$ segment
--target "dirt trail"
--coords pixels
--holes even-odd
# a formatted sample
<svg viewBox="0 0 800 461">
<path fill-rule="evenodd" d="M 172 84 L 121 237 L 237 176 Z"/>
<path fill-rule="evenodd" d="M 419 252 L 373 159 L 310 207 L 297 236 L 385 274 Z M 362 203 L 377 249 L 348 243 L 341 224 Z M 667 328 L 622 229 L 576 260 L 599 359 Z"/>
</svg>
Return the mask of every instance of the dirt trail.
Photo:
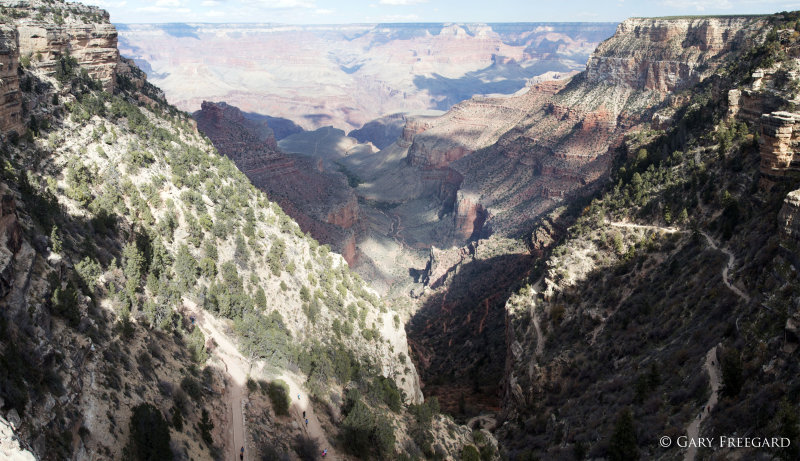
<svg viewBox="0 0 800 461">
<path fill-rule="evenodd" d="M 723 252 L 728 256 L 728 263 L 723 267 L 722 272 L 723 281 L 726 286 L 741 298 L 749 303 L 750 297 L 732 283 L 729 278 L 729 274 L 735 264 L 735 256 L 729 249 L 719 246 L 705 231 L 700 232 L 713 249 Z M 621 222 L 615 222 L 605 221 L 606 224 L 615 227 L 634 228 L 661 231 L 668 233 L 687 232 L 675 227 L 663 227 L 647 225 L 643 225 Z"/>
<path fill-rule="evenodd" d="M 702 231 L 701 233 L 708 242 L 711 247 L 726 254 L 728 257 L 727 265 L 723 267 L 722 272 L 723 281 L 725 285 L 741 298 L 747 302 L 750 302 L 750 297 L 730 282 L 729 277 L 729 273 L 735 264 L 735 255 L 728 249 L 723 247 L 719 247 L 716 243 L 706 232 Z"/>
<path fill-rule="evenodd" d="M 184 303 L 196 320 L 196 324 L 207 338 L 212 338 L 217 345 L 214 352 L 222 361 L 231 380 L 231 388 L 226 397 L 226 403 L 230 425 L 226 430 L 229 439 L 225 441 L 224 460 L 238 461 L 240 448 L 245 447 L 244 459 L 251 459 L 246 441 L 246 427 L 243 408 L 245 403 L 244 390 L 250 365 L 224 332 L 224 328 L 220 321 L 201 309 L 192 301 L 184 300 Z"/>
<path fill-rule="evenodd" d="M 640 229 L 659 231 L 668 233 L 685 232 L 680 229 L 676 227 L 663 227 L 651 225 L 642 225 L 624 222 L 617 222 L 605 221 L 606 224 L 615 227 L 631 228 Z"/>
<path fill-rule="evenodd" d="M 285 371 L 279 378 L 283 380 L 289 385 L 292 404 L 290 410 L 290 414 L 301 426 L 304 434 L 312 439 L 316 439 L 319 444 L 321 450 L 328 449 L 326 459 L 340 459 L 329 443 L 326 434 L 314 413 L 314 409 L 309 400 L 307 391 L 298 384 L 300 379 L 295 375 Z M 309 421 L 307 427 L 302 416 L 304 410 Z"/>
<path fill-rule="evenodd" d="M 225 460 L 238 461 L 239 448 L 244 447 L 245 451 L 244 460 L 252 459 L 246 441 L 246 424 L 243 408 L 246 402 L 245 393 L 246 380 L 252 367 L 251 363 L 241 355 L 237 348 L 226 333 L 223 323 L 212 315 L 202 310 L 194 303 L 188 300 L 183 301 L 196 320 L 196 324 L 207 338 L 212 338 L 217 346 L 213 352 L 222 360 L 231 379 L 231 388 L 227 396 L 226 404 L 232 424 L 227 430 L 228 438 L 225 443 Z M 329 449 L 325 459 L 339 459 L 330 446 L 326 435 L 315 415 L 306 390 L 299 385 L 300 378 L 285 371 L 279 378 L 289 384 L 292 403 L 290 414 L 302 429 L 304 434 L 318 440 L 321 449 Z M 307 427 L 302 417 L 302 412 L 306 410 L 306 417 L 310 420 Z M 297 399 L 298 394 L 301 398 Z"/>
<path fill-rule="evenodd" d="M 699 413 L 699 417 L 695 417 L 687 428 L 687 436 L 689 441 L 693 440 L 698 441 L 700 427 L 703 421 L 707 418 L 718 402 L 718 395 L 721 383 L 720 378 L 721 374 L 718 361 L 716 357 L 718 346 L 714 346 L 706 355 L 704 367 L 709 375 L 709 380 L 712 392 L 707 402 L 701 409 Z M 697 446 L 689 446 L 684 457 L 684 461 L 694 461 L 697 453 Z"/>
</svg>

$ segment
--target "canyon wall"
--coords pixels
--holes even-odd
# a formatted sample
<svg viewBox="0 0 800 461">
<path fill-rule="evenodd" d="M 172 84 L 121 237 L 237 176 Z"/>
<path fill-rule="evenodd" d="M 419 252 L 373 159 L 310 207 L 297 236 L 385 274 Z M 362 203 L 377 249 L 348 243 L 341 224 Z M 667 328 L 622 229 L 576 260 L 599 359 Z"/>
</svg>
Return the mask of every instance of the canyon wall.
<svg viewBox="0 0 800 461">
<path fill-rule="evenodd" d="M 357 257 L 354 234 L 357 230 L 360 212 L 357 197 L 348 186 L 343 174 L 333 171 L 326 171 L 321 160 L 306 157 L 285 154 L 279 148 L 272 131 L 264 119 L 255 120 L 247 117 L 237 108 L 224 103 L 215 103 L 203 101 L 201 110 L 194 114 L 198 129 L 207 136 L 221 153 L 231 158 L 255 186 L 267 192 L 271 199 L 277 201 L 290 217 L 296 220 L 304 232 L 308 232 L 320 242 L 329 244 L 352 265 Z"/>
<path fill-rule="evenodd" d="M 794 257 L 800 259 L 800 189 L 789 193 L 785 199 L 779 215 L 779 229 L 781 233 L 782 243 L 788 247 L 794 254 Z"/>
<path fill-rule="evenodd" d="M 106 91 L 112 91 L 116 83 L 116 67 L 119 61 L 119 52 L 117 48 L 117 31 L 109 21 L 109 14 L 100 8 L 73 3 L 56 6 L 42 0 L 5 2 L 6 8 L 22 16 L 16 21 L 19 34 L 19 47 L 20 55 L 28 59 L 34 68 L 41 69 L 48 75 L 55 75 L 61 58 L 68 55 L 76 59 L 81 68 L 86 70 L 89 76 L 100 81 Z"/>
<path fill-rule="evenodd" d="M 22 113 L 22 106 L 19 87 L 18 65 L 19 67 L 18 33 L 15 27 L 3 23 L 0 27 L 0 95 L 0 130 L 3 134 L 13 131 L 21 135 L 23 130 Z"/>
<path fill-rule="evenodd" d="M 766 176 L 767 181 L 791 175 L 797 176 L 800 172 L 800 156 L 794 156 L 797 150 L 800 125 L 796 122 L 800 121 L 800 114 L 781 111 L 762 115 L 760 120 L 761 134 L 759 138 L 761 159 L 760 166 L 761 173 Z"/>
<path fill-rule="evenodd" d="M 585 71 L 568 81 L 550 81 L 531 85 L 524 94 L 500 98 L 475 98 L 458 104 L 441 117 L 416 121 L 411 117 L 402 141 L 409 144 L 408 162 L 422 170 L 450 168 L 455 170 L 465 178 L 459 188 L 472 194 L 491 218 L 486 221 L 494 230 L 510 234 L 522 230 L 549 209 L 605 177 L 615 150 L 627 132 L 650 121 L 652 112 L 674 92 L 700 81 L 715 71 L 732 53 L 758 42 L 763 19 L 748 17 L 691 19 L 630 19 L 620 24 L 615 35 L 601 44 L 590 57 Z M 460 220 L 457 235 L 472 235 Z"/>
<path fill-rule="evenodd" d="M 749 17 L 716 17 L 712 18 L 683 18 L 669 19 L 633 18 L 622 21 L 613 37 L 600 44 L 589 60 L 586 71 L 586 79 L 591 82 L 624 85 L 639 90 L 649 90 L 665 93 L 675 91 L 697 83 L 712 73 L 713 66 L 705 65 L 717 60 L 726 53 L 751 46 L 761 26 L 761 19 Z"/>
</svg>

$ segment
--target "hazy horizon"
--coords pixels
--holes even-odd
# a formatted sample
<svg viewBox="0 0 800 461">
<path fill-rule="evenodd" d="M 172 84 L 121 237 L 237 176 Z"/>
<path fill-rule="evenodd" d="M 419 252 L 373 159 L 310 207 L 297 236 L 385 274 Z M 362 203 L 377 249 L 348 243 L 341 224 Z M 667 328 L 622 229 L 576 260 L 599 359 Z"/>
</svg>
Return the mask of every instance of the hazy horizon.
<svg viewBox="0 0 800 461">
<path fill-rule="evenodd" d="M 633 2 L 629 0 L 608 0 L 604 1 L 576 0 L 567 4 L 546 2 L 496 1 L 488 8 L 486 2 L 449 0 L 205 0 L 85 0 L 87 4 L 97 5 L 109 11 L 112 22 L 119 24 L 220 23 L 308 25 L 374 24 L 379 23 L 484 23 L 620 22 L 629 17 L 652 17 L 708 15 L 764 15 L 786 10 L 800 9 L 800 0 L 650 0 Z"/>
</svg>

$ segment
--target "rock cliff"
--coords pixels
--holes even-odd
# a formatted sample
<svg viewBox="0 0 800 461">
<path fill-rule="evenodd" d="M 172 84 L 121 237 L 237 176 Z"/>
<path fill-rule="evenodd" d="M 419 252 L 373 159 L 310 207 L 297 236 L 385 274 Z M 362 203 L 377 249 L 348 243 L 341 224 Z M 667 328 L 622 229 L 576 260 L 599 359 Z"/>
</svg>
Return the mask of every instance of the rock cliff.
<svg viewBox="0 0 800 461">
<path fill-rule="evenodd" d="M 0 130 L 3 134 L 13 131 L 19 134 L 23 134 L 22 107 L 19 89 L 19 77 L 18 73 L 19 55 L 18 33 L 16 27 L 3 23 L 0 27 Z"/>
<path fill-rule="evenodd" d="M 797 123 L 800 119 L 800 115 L 795 113 L 780 111 L 762 115 L 760 122 L 761 135 L 759 139 L 760 147 L 760 171 L 765 176 L 762 180 L 762 184 L 770 184 L 774 181 L 788 176 L 793 177 L 800 175 L 800 156 L 796 156 L 800 127 Z"/>
<path fill-rule="evenodd" d="M 633 18 L 623 21 L 618 27 L 614 36 L 600 44 L 590 58 L 586 70 L 586 77 L 589 82 L 613 85 L 624 85 L 637 90 L 648 90 L 664 93 L 673 92 L 692 85 L 712 74 L 716 63 L 723 61 L 729 52 L 754 46 L 758 34 L 763 32 L 763 19 L 750 17 L 717 17 L 713 18 L 687 18 L 665 19 Z"/>
<path fill-rule="evenodd" d="M 495 230 L 509 235 L 526 227 L 554 205 L 593 187 L 606 176 L 615 150 L 631 129 L 650 121 L 652 112 L 663 104 L 668 95 L 697 83 L 710 75 L 732 56 L 763 39 L 763 19 L 748 17 L 679 19 L 630 19 L 620 24 L 615 35 L 602 43 L 591 56 L 584 72 L 572 78 L 571 82 L 555 81 L 532 84 L 524 94 L 501 98 L 477 98 L 458 104 L 441 117 L 409 121 L 400 142 L 409 144 L 408 162 L 422 170 L 453 169 L 464 178 L 459 188 L 474 197 L 471 202 L 480 204 L 490 218 L 485 221 Z M 471 235 L 479 229 L 465 227 L 462 219 L 456 219 L 459 228 L 454 235 Z"/>
<path fill-rule="evenodd" d="M 65 56 L 73 57 L 90 77 L 99 80 L 106 91 L 111 91 L 116 84 L 116 67 L 119 61 L 119 52 L 117 48 L 117 31 L 110 22 L 108 13 L 100 8 L 75 3 L 63 4 L 47 2 L 39 0 L 13 0 L 2 2 L 6 11 L 17 16 L 17 28 L 19 35 L 19 55 L 26 58 L 34 68 L 41 69 L 48 75 L 55 75 L 60 64 L 60 59 Z"/>
<path fill-rule="evenodd" d="M 794 261 L 796 265 L 800 262 L 800 190 L 795 190 L 787 195 L 781 208 L 778 218 L 778 222 L 782 243 L 793 255 Z"/>
<path fill-rule="evenodd" d="M 202 109 L 194 114 L 199 130 L 208 137 L 219 151 L 233 160 L 239 168 L 255 186 L 265 191 L 284 208 L 289 215 L 298 222 L 304 232 L 308 232 L 316 239 L 323 243 L 329 244 L 338 252 L 343 253 L 348 263 L 354 263 L 357 257 L 353 244 L 354 234 L 358 231 L 359 207 L 356 196 L 347 185 L 347 181 L 342 173 L 326 170 L 322 161 L 307 157 L 285 154 L 278 147 L 275 137 L 265 120 L 256 121 L 245 117 L 239 109 L 224 103 L 203 102 Z"/>
</svg>

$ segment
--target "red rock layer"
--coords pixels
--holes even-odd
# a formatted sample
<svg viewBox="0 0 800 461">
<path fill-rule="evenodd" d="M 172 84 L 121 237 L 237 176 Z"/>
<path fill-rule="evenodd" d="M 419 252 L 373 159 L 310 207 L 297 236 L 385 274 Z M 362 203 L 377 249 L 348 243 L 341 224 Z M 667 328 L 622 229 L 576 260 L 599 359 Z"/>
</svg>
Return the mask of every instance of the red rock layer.
<svg viewBox="0 0 800 461">
<path fill-rule="evenodd" d="M 348 186 L 342 173 L 325 172 L 320 160 L 299 156 L 290 156 L 280 151 L 271 130 L 265 121 L 256 122 L 245 118 L 240 110 L 224 103 L 202 102 L 202 109 L 194 114 L 198 129 L 206 135 L 220 152 L 233 160 L 241 171 L 258 187 L 279 203 L 286 213 L 296 220 L 303 231 L 308 232 L 320 242 L 330 244 L 337 252 L 341 252 L 349 263 L 353 263 L 356 257 L 354 234 L 359 218 L 359 208 L 356 196 Z"/>
</svg>

